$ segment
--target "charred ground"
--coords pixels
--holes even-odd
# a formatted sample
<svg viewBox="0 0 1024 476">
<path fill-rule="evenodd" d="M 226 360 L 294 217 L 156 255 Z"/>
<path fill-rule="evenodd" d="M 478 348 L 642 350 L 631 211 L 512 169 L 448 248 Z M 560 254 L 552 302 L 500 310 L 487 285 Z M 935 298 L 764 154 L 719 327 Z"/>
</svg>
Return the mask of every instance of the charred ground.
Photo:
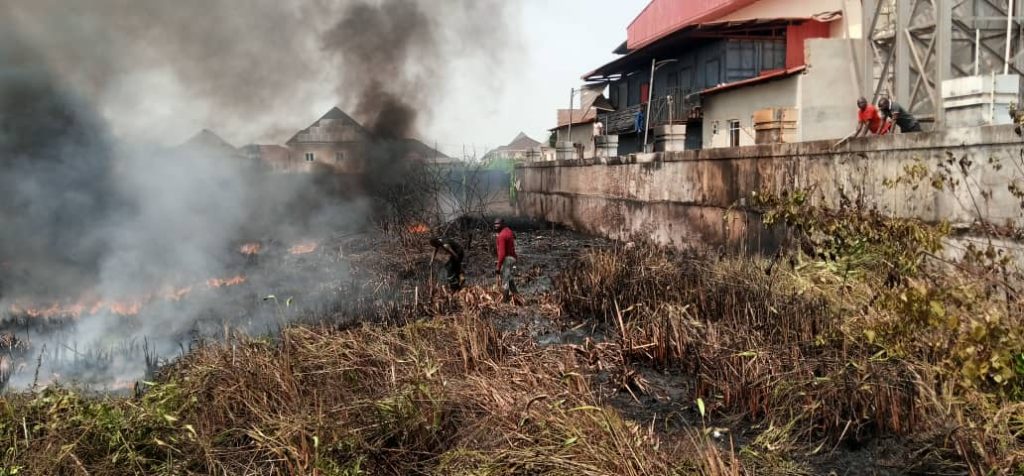
<svg viewBox="0 0 1024 476">
<path fill-rule="evenodd" d="M 14 424 L 0 427 L 0 437 L 11 447 L 4 464 L 28 474 L 702 474 L 1013 474 L 1021 469 L 1020 377 L 1012 363 L 1019 357 L 1020 306 L 1005 293 L 1006 272 L 995 279 L 983 262 L 953 268 L 930 260 L 946 230 L 857 210 L 823 211 L 787 203 L 764 216 L 793 224 L 799 244 L 772 259 L 672 252 L 649 245 L 618 244 L 542 227 L 517 229 L 523 265 L 523 303 L 501 303 L 491 282 L 491 238 L 485 230 L 460 235 L 468 247 L 470 286 L 454 295 L 430 285 L 430 254 L 423 235 L 370 240 L 346 253 L 354 269 L 365 272 L 364 297 L 348 308 L 309 313 L 310 319 L 261 338 L 230 332 L 226 341 L 202 343 L 137 388 L 135 396 L 97 397 L 58 387 L 5 397 L 0 407 Z"/>
</svg>

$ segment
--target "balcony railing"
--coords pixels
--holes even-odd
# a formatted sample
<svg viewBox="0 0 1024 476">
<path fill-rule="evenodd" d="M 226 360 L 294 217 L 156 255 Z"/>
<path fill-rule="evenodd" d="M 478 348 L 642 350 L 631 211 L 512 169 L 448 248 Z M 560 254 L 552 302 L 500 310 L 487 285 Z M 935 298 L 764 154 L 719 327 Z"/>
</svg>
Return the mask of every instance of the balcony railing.
<svg viewBox="0 0 1024 476">
<path fill-rule="evenodd" d="M 646 126 L 653 127 L 675 123 L 683 123 L 701 117 L 699 95 L 689 95 L 678 89 L 672 89 L 665 96 L 655 97 L 652 101 L 650 111 L 651 118 Z M 647 104 L 638 104 L 616 111 L 599 115 L 597 119 L 603 123 L 605 132 L 609 134 L 626 134 L 636 131 L 636 117 L 638 112 L 647 115 Z"/>
</svg>

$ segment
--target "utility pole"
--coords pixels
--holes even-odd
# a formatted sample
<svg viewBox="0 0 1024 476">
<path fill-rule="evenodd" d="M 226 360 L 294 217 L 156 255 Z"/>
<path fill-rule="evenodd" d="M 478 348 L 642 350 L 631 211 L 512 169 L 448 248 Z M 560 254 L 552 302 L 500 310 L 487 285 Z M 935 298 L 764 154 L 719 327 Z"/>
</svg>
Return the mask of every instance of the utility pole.
<svg viewBox="0 0 1024 476">
<path fill-rule="evenodd" d="M 652 58 L 650 78 L 648 85 L 648 93 L 646 113 L 643 119 L 644 135 L 643 148 L 643 152 L 647 153 L 648 140 L 650 121 L 651 105 L 653 97 L 654 85 L 654 77 L 656 65 L 656 59 Z"/>
<path fill-rule="evenodd" d="M 575 92 L 575 88 L 571 88 L 569 109 L 568 112 L 569 112 L 568 131 L 567 133 L 569 142 L 573 142 L 571 134 L 572 130 L 573 118 L 573 108 Z"/>
<path fill-rule="evenodd" d="M 1003 74 L 1005 75 L 1009 74 L 1011 48 L 1012 40 L 1012 33 L 1014 10 L 1016 0 L 1008 0 L 1008 7 L 1006 27 L 1006 43 L 1004 57 L 1004 65 Z"/>
</svg>

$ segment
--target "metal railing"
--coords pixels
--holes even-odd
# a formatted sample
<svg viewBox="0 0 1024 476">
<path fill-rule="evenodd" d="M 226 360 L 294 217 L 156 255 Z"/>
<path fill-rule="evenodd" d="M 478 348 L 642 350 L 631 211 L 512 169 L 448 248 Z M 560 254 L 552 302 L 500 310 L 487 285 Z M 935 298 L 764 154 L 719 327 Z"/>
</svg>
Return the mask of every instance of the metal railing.
<svg viewBox="0 0 1024 476">
<path fill-rule="evenodd" d="M 666 95 L 653 98 L 650 110 L 651 117 L 646 126 L 653 127 L 675 123 L 682 123 L 701 117 L 699 95 L 686 93 L 679 89 L 672 89 Z M 604 126 L 605 134 L 624 134 L 636 131 L 636 118 L 638 113 L 647 114 L 647 104 L 636 104 L 620 110 L 604 114 L 599 114 L 598 119 Z"/>
</svg>

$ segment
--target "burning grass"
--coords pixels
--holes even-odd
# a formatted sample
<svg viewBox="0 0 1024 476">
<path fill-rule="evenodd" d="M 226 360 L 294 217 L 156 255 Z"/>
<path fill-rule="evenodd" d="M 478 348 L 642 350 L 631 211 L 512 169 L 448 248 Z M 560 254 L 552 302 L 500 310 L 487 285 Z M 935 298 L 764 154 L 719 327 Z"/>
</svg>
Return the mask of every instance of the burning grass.
<svg viewBox="0 0 1024 476">
<path fill-rule="evenodd" d="M 934 251 L 945 230 L 863 214 L 841 216 L 829 211 L 821 221 L 804 223 L 792 249 L 770 260 L 673 252 L 645 245 L 586 251 L 557 279 L 554 291 L 528 297 L 522 308 L 499 302 L 495 290 L 473 285 L 456 294 L 419 288 L 402 302 L 369 299 L 352 303 L 373 320 L 343 328 L 314 325 L 290 327 L 271 339 L 235 335 L 226 342 L 202 346 L 161 371 L 132 398 L 91 398 L 61 387 L 0 399 L 0 442 L 9 447 L 2 464 L 26 474 L 478 474 L 688 475 L 823 474 L 830 470 L 930 474 L 1020 474 L 1024 460 L 1023 350 L 1019 332 L 1024 317 L 1006 273 L 990 274 L 991 267 L 944 263 Z M 500 321 L 526 312 L 528 321 L 544 320 L 561 331 L 585 330 L 580 340 L 545 343 L 525 327 L 505 327 Z M 885 462 L 868 452 L 864 469 L 847 465 L 839 456 L 884 440 Z M 385 266 L 394 274 L 410 258 L 397 256 Z M 815 232 L 821 222 L 837 240 Z"/>
<path fill-rule="evenodd" d="M 616 410 L 603 405 L 593 386 L 594 366 L 570 347 L 538 347 L 528 335 L 500 333 L 471 311 L 449 319 L 385 328 L 366 326 L 342 331 L 303 327 L 287 329 L 276 342 L 239 337 L 228 344 L 202 348 L 161 373 L 160 383 L 149 385 L 142 396 L 129 400 L 92 400 L 65 389 L 49 389 L 34 397 L 13 397 L 0 403 L 6 422 L 0 428 L 0 438 L 13 449 L 4 456 L 8 468 L 24 468 L 23 474 L 385 474 L 665 474 L 706 464 L 683 456 L 687 445 L 664 445 L 650 428 L 624 419 Z"/>
</svg>

